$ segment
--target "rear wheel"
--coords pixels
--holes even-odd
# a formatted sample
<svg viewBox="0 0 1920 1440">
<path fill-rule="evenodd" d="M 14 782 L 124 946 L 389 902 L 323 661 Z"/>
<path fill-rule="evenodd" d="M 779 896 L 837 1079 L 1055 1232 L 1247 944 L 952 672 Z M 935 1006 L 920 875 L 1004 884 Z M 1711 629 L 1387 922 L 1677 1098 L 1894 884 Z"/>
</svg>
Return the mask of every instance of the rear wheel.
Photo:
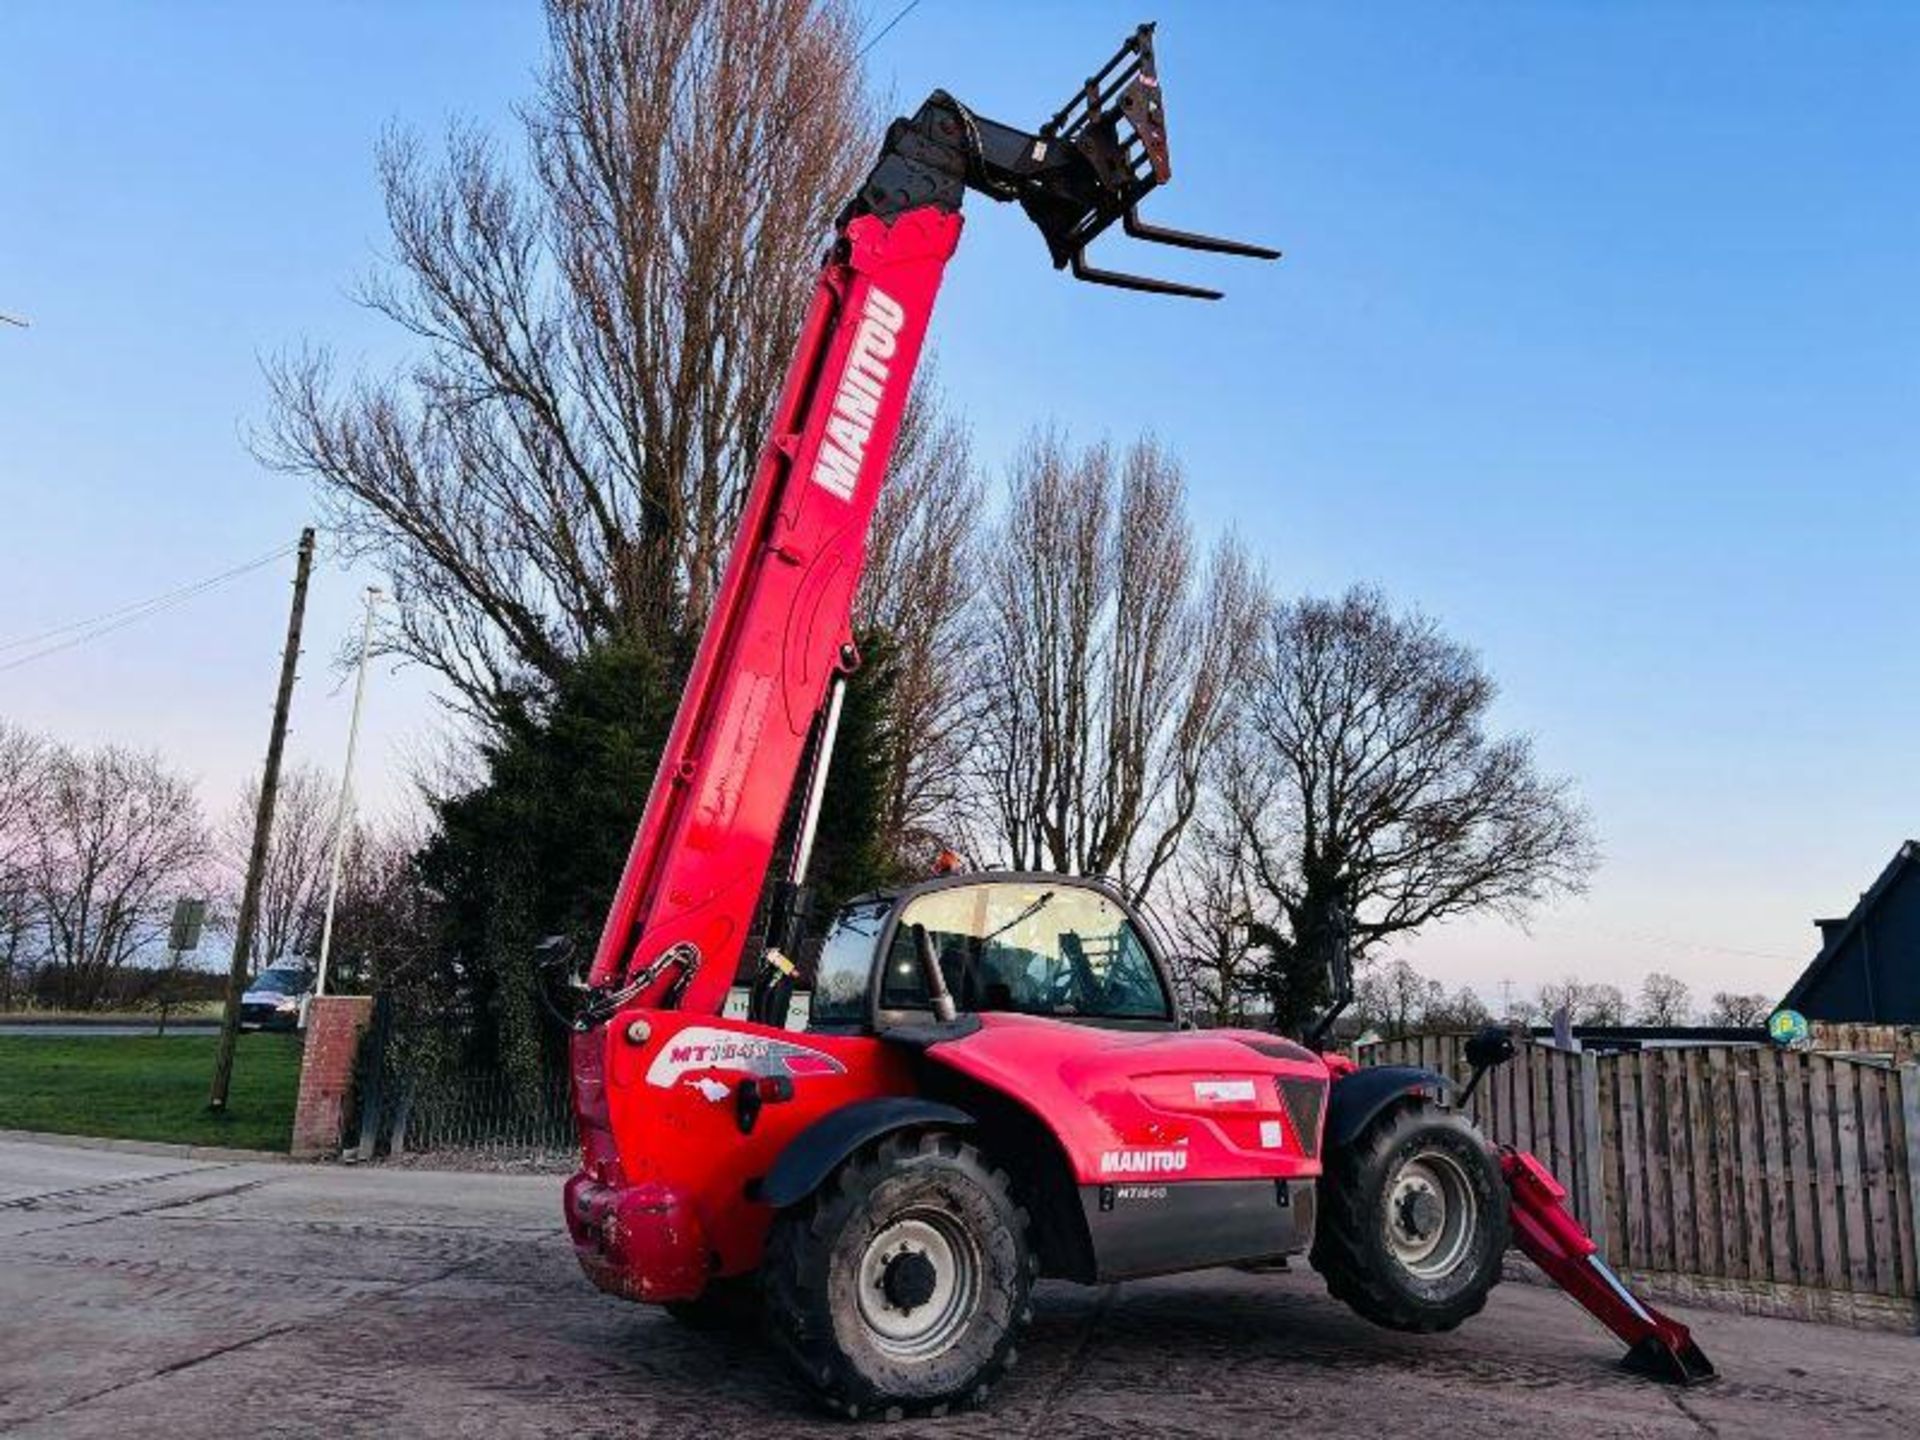
<svg viewBox="0 0 1920 1440">
<path fill-rule="evenodd" d="M 834 1410 L 851 1417 L 937 1413 L 956 1405 L 978 1403 L 1013 1360 L 1017 1331 L 1027 1318 L 1034 1263 L 1026 1241 L 1026 1215 L 1012 1200 L 1007 1177 L 952 1134 L 894 1135 L 845 1163 L 810 1203 L 779 1215 L 769 1240 L 765 1277 L 768 1317 L 774 1339 L 802 1379 Z"/>
<path fill-rule="evenodd" d="M 1333 1294 L 1371 1322 L 1397 1330 L 1423 1332 L 1450 1330 L 1483 1308 L 1488 1293 L 1498 1280 L 1510 1233 L 1508 1196 L 1497 1166 L 1481 1137 L 1462 1118 L 1421 1104 L 1400 1107 L 1377 1119 L 1349 1146 L 1331 1156 L 1319 1187 L 1321 1205 L 1311 1260 Z"/>
</svg>

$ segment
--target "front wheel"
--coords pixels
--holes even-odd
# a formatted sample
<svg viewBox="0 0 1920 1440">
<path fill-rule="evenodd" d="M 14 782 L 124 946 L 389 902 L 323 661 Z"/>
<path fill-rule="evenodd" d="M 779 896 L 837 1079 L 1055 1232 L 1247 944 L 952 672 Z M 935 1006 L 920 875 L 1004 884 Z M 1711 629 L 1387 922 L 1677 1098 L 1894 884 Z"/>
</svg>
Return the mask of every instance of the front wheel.
<svg viewBox="0 0 1920 1440">
<path fill-rule="evenodd" d="M 1396 1330 L 1422 1332 L 1449 1330 L 1483 1309 L 1488 1292 L 1498 1280 L 1510 1235 L 1509 1198 L 1496 1162 L 1480 1136 L 1464 1119 L 1423 1104 L 1399 1107 L 1374 1121 L 1351 1145 L 1331 1156 L 1319 1186 L 1320 1212 L 1311 1259 L 1332 1293 L 1369 1321 Z"/>
<path fill-rule="evenodd" d="M 979 1402 L 1013 1359 L 1017 1331 L 1028 1317 L 1033 1261 L 1026 1239 L 1027 1217 L 1011 1198 L 1007 1176 L 950 1133 L 892 1136 L 847 1162 L 808 1204 L 780 1214 L 770 1235 L 765 1273 L 767 1313 L 772 1335 L 797 1373 L 831 1408 L 849 1417 L 939 1413 L 948 1407 Z"/>
</svg>

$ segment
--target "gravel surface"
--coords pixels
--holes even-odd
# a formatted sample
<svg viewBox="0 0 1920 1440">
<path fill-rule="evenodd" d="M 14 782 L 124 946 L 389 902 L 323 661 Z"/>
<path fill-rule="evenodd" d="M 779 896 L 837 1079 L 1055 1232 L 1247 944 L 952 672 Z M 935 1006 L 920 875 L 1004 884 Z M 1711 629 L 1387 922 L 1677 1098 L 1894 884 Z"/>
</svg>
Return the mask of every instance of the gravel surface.
<svg viewBox="0 0 1920 1440">
<path fill-rule="evenodd" d="M 552 1177 L 386 1168 L 210 1162 L 0 1140 L 0 1431 L 26 1436 L 311 1435 L 846 1436 L 860 1428 L 816 1418 L 754 1339 L 690 1333 L 662 1313 L 597 1295 L 577 1273 L 559 1224 L 557 1183 Z M 1294 1430 L 1317 1437 L 1722 1434 L 1920 1434 L 1920 1339 L 1729 1315 L 1686 1313 L 1724 1379 L 1681 1393 L 1618 1373 L 1616 1344 L 1552 1290 L 1503 1285 L 1483 1316 L 1449 1337 L 1403 1337 L 1371 1329 L 1328 1298 L 1311 1272 L 1266 1276 L 1214 1271 L 1121 1287 L 1044 1286 L 1020 1365 L 983 1412 L 884 1429 L 889 1436 L 1253 1436 Z"/>
</svg>

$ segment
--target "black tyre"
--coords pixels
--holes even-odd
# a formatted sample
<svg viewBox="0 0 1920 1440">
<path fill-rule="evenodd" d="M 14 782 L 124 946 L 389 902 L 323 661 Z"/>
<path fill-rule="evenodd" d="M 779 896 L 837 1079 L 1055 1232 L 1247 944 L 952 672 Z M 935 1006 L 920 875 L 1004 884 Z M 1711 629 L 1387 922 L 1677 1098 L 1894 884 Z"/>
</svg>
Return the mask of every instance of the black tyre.
<svg viewBox="0 0 1920 1440">
<path fill-rule="evenodd" d="M 1331 1155 L 1319 1186 L 1319 1213 L 1311 1260 L 1333 1295 L 1374 1324 L 1401 1331 L 1428 1332 L 1450 1330 L 1481 1310 L 1498 1279 L 1510 1235 L 1509 1198 L 1495 1159 L 1480 1136 L 1464 1119 L 1423 1103 L 1398 1107 L 1376 1120 L 1351 1145 Z"/>
<path fill-rule="evenodd" d="M 1029 1299 L 1035 1265 L 1027 1241 L 1027 1217 L 1011 1196 L 1008 1178 L 951 1133 L 895 1134 L 847 1161 L 809 1202 L 779 1215 L 770 1236 L 764 1275 L 767 1316 L 772 1336 L 799 1376 L 832 1410 L 851 1418 L 943 1413 L 949 1407 L 979 1403 L 1014 1359 L 1016 1334 L 1030 1316 Z"/>
<path fill-rule="evenodd" d="M 698 1298 L 692 1300 L 667 1302 L 664 1307 L 675 1320 L 691 1329 L 706 1332 L 749 1332 L 757 1328 L 763 1317 L 759 1277 L 751 1275 L 713 1280 Z"/>
</svg>

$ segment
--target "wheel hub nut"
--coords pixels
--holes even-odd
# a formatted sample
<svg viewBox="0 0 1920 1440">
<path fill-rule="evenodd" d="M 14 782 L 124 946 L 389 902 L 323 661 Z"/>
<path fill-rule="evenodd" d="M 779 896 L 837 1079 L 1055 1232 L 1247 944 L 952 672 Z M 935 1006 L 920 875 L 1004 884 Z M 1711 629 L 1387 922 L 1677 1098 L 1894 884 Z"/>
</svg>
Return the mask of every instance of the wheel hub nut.
<svg viewBox="0 0 1920 1440">
<path fill-rule="evenodd" d="M 938 1282 L 935 1267 L 925 1254 L 912 1250 L 904 1250 L 888 1260 L 882 1278 L 882 1290 L 889 1304 L 906 1314 L 931 1300 Z"/>
<path fill-rule="evenodd" d="M 1441 1207 L 1438 1198 L 1426 1187 L 1418 1187 L 1410 1190 L 1401 1198 L 1399 1220 L 1402 1230 L 1414 1239 L 1424 1239 L 1435 1230 L 1441 1219 Z"/>
</svg>

